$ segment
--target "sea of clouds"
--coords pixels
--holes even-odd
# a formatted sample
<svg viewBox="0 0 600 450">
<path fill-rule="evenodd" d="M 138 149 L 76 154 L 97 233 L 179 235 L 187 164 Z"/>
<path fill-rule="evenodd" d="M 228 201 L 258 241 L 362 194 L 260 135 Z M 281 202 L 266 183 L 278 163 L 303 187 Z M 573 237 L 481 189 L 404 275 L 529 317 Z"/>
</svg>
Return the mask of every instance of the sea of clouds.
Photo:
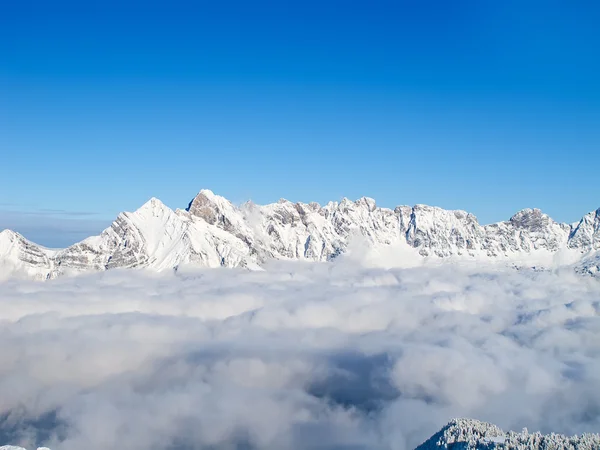
<svg viewBox="0 0 600 450">
<path fill-rule="evenodd" d="M 131 270 L 116 270 L 41 283 L 16 280 L 0 282 L 0 444 L 45 445 L 55 450 L 330 449 L 412 450 L 454 417 L 469 417 L 491 422 L 505 429 L 551 431 L 569 434 L 600 431 L 600 280 L 576 275 L 571 271 L 540 272 L 453 264 L 401 269 L 370 268 L 344 259 L 328 264 L 274 263 L 263 271 L 191 269 L 159 273 Z"/>
</svg>

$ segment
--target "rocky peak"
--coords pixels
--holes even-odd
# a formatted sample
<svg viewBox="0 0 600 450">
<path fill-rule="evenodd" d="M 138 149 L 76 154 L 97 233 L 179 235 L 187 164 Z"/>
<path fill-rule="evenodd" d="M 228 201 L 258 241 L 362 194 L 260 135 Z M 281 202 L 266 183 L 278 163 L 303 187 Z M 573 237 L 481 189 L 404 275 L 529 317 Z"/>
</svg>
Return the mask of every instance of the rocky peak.
<svg viewBox="0 0 600 450">
<path fill-rule="evenodd" d="M 208 190 L 201 190 L 189 204 L 187 210 L 190 214 L 203 219 L 210 224 L 216 224 L 223 215 L 222 211 L 219 204 L 216 200 L 214 193 Z"/>
<path fill-rule="evenodd" d="M 528 209 L 530 208 L 519 211 L 510 218 L 510 223 L 517 228 L 530 230 L 531 231 L 540 231 L 546 228 L 552 221 L 549 216 L 545 214 L 539 209 Z"/>
<path fill-rule="evenodd" d="M 572 226 L 571 232 L 569 238 L 569 247 L 585 250 L 590 249 L 596 250 L 600 249 L 600 208 L 587 214 L 576 224 Z"/>
<path fill-rule="evenodd" d="M 243 216 L 240 210 L 225 198 L 214 194 L 212 191 L 204 189 L 200 191 L 197 195 L 189 204 L 187 211 L 192 215 L 200 218 L 212 225 L 214 225 L 227 231 L 238 233 L 244 226 Z"/>
<path fill-rule="evenodd" d="M 253 203 L 246 203 L 242 210 L 234 206 L 230 201 L 223 197 L 215 194 L 209 190 L 203 188 L 189 204 L 187 211 L 193 216 L 200 218 L 209 224 L 217 227 L 229 233 L 244 242 L 248 247 L 252 247 L 254 239 L 254 232 L 245 217 L 248 213 L 253 214 L 254 209 L 257 209 Z M 257 250 L 249 248 L 253 252 Z"/>
<path fill-rule="evenodd" d="M 376 202 L 373 198 L 367 197 L 362 197 L 356 201 L 356 205 L 361 206 L 367 207 L 369 211 L 372 212 L 376 210 Z"/>
</svg>

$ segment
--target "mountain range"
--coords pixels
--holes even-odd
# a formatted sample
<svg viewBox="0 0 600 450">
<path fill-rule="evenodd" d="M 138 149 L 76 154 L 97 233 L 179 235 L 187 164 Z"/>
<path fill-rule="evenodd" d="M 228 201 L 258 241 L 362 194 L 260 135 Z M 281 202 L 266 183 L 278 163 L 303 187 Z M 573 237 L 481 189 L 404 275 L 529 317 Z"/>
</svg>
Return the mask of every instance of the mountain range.
<svg viewBox="0 0 600 450">
<path fill-rule="evenodd" d="M 345 253 L 360 255 L 364 253 L 384 254 L 398 264 L 415 265 L 425 261 L 462 260 L 509 263 L 518 266 L 552 267 L 573 265 L 577 271 L 594 275 L 600 272 L 600 209 L 589 213 L 573 224 L 558 223 L 538 209 L 523 209 L 507 221 L 481 226 L 474 215 L 460 210 L 449 210 L 425 205 L 399 206 L 394 209 L 378 207 L 373 199 L 365 197 L 352 201 L 345 198 L 340 202 L 330 202 L 323 206 L 316 203 L 293 203 L 284 199 L 269 205 L 257 205 L 251 202 L 238 206 L 208 190 L 201 190 L 184 210 L 172 210 L 154 197 L 134 212 L 122 212 L 111 225 L 98 236 L 93 236 L 64 249 L 49 249 L 33 243 L 15 231 L 7 230 L 0 232 L 0 273 L 5 277 L 16 275 L 37 279 L 50 279 L 66 274 L 122 268 L 176 269 L 187 264 L 209 267 L 239 267 L 258 269 L 270 260 L 329 261 Z"/>
</svg>

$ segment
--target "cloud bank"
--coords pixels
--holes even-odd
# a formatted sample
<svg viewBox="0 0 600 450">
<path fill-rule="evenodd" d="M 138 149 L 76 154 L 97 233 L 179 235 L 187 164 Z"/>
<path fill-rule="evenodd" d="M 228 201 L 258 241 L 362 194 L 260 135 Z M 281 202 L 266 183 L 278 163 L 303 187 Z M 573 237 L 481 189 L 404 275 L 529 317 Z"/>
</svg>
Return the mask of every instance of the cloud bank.
<svg viewBox="0 0 600 450">
<path fill-rule="evenodd" d="M 550 431 L 571 434 L 600 430 L 600 282 L 568 272 L 537 272 L 465 267 L 457 265 L 397 269 L 367 268 L 344 259 L 332 264 L 274 263 L 264 271 L 182 269 L 175 273 L 116 270 L 43 283 L 11 281 L 0 284 L 0 337 L 0 443 L 20 444 L 28 448 L 45 445 L 55 450 L 103 450 L 110 448 L 133 450 L 249 449 L 413 449 L 454 417 L 471 417 L 494 423 L 505 429 Z"/>
</svg>

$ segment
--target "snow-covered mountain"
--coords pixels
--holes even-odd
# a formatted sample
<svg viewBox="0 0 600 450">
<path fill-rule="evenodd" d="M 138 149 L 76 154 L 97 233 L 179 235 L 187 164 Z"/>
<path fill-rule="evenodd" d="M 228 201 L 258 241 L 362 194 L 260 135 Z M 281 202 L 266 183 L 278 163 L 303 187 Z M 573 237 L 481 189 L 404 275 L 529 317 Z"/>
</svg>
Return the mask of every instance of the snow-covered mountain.
<svg viewBox="0 0 600 450">
<path fill-rule="evenodd" d="M 353 201 L 330 202 L 324 206 L 314 203 L 293 203 L 286 200 L 263 206 L 247 203 L 237 206 L 208 190 L 202 190 L 190 203 L 186 210 L 172 210 L 154 197 L 136 211 L 121 213 L 110 227 L 97 236 L 92 236 L 63 250 L 51 250 L 32 243 L 14 231 L 6 230 L 0 233 L 0 272 L 3 276 L 22 275 L 39 279 L 50 279 L 62 274 L 117 268 L 147 267 L 158 270 L 176 268 L 183 264 L 193 264 L 209 267 L 240 267 L 257 268 L 270 259 L 286 259 L 316 261 L 328 261 L 352 248 L 357 252 L 385 249 L 413 262 L 423 259 L 460 258 L 495 261 L 517 261 L 547 265 L 573 264 L 578 261 L 592 261 L 579 269 L 584 273 L 594 273 L 596 251 L 600 250 L 600 209 L 586 215 L 576 224 L 559 224 L 537 209 L 524 209 L 505 222 L 481 226 L 474 215 L 463 211 L 452 211 L 424 205 L 398 206 L 394 210 L 377 207 L 374 200 L 366 197 Z"/>
<path fill-rule="evenodd" d="M 538 432 L 529 434 L 525 428 L 521 433 L 511 432 L 504 432 L 495 425 L 470 419 L 454 419 L 415 450 L 596 450 L 600 448 L 600 434 L 584 434 L 580 436 L 566 436 L 558 434 L 543 435 Z"/>
</svg>

